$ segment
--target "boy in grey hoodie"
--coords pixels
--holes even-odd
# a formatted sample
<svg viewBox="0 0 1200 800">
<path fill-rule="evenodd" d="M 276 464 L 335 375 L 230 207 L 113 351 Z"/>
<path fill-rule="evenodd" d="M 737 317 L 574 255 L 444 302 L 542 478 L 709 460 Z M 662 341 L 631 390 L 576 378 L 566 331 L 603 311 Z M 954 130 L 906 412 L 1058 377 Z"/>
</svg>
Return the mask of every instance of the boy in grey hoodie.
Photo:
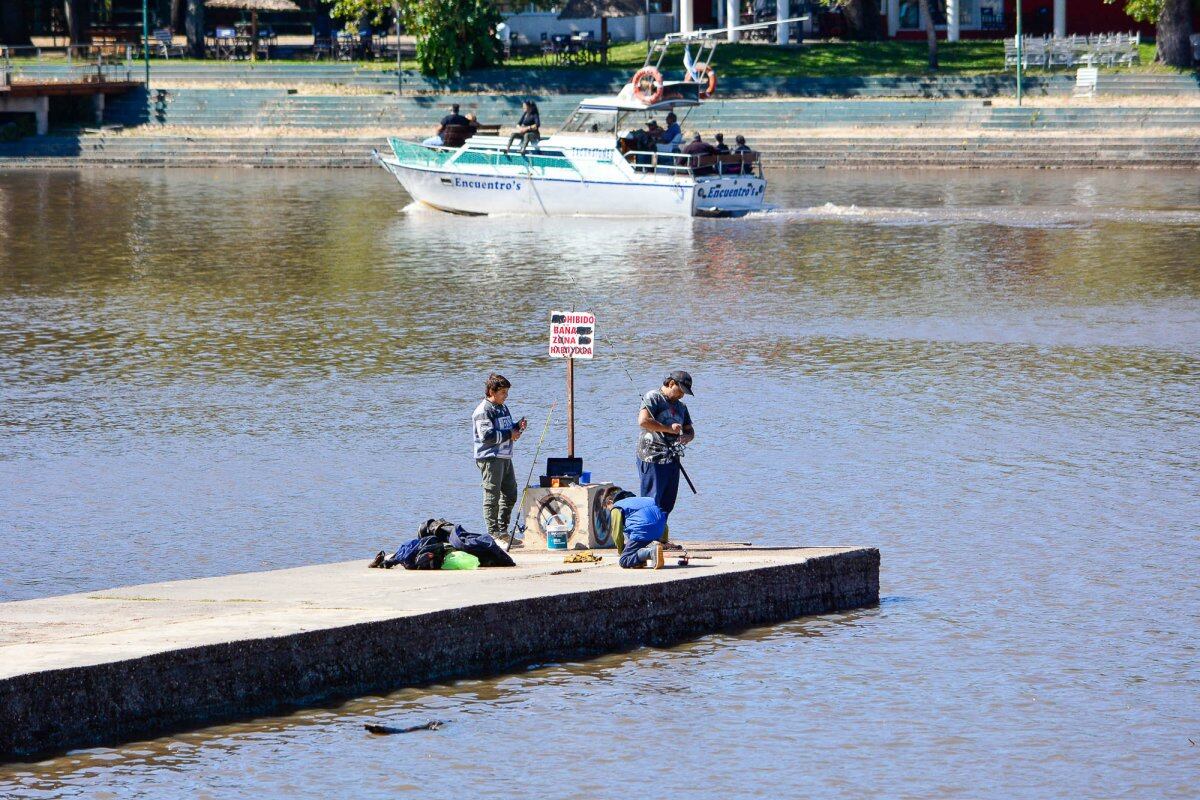
<svg viewBox="0 0 1200 800">
<path fill-rule="evenodd" d="M 515 422 L 505 403 L 512 384 L 504 376 L 494 373 L 489 375 L 485 387 L 485 399 L 476 407 L 472 418 L 474 434 L 474 456 L 482 477 L 484 518 L 488 534 L 497 540 L 506 535 L 512 511 L 517 499 L 517 485 L 512 461 L 513 443 L 521 437 L 528 422 L 523 418 Z"/>
</svg>

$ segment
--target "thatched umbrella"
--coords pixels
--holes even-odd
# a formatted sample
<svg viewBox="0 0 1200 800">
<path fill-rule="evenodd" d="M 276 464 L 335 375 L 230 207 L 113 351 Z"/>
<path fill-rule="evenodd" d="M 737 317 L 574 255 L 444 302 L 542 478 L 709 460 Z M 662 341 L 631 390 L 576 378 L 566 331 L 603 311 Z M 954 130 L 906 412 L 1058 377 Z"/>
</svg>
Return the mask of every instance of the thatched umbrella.
<svg viewBox="0 0 1200 800">
<path fill-rule="evenodd" d="M 611 17 L 622 17 L 639 16 L 646 13 L 646 0 L 568 0 L 558 19 L 588 19 L 601 18 L 601 31 L 600 36 L 604 63 L 607 64 L 607 20 Z"/>
<path fill-rule="evenodd" d="M 243 10 L 249 10 L 251 14 L 251 61 L 256 60 L 258 41 L 258 12 L 298 12 L 302 9 L 291 0 L 206 0 L 205 6 L 209 8 L 221 8 Z"/>
</svg>

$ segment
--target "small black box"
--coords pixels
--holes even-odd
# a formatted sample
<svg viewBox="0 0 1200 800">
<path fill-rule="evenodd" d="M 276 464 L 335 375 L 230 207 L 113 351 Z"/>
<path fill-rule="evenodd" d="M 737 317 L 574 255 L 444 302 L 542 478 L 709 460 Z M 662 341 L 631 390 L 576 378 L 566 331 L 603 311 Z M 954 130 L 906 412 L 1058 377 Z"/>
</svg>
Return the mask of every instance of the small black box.
<svg viewBox="0 0 1200 800">
<path fill-rule="evenodd" d="M 549 457 L 547 461 L 546 475 L 549 477 L 559 477 L 566 476 L 578 478 L 582 475 L 583 469 L 583 458 L 563 458 Z"/>
</svg>

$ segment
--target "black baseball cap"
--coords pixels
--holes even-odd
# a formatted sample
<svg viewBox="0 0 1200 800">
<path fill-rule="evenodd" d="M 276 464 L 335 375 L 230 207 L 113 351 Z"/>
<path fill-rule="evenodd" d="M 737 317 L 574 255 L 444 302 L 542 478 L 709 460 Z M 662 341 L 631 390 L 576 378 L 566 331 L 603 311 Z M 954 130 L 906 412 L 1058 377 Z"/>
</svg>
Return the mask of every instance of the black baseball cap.
<svg viewBox="0 0 1200 800">
<path fill-rule="evenodd" d="M 688 372 L 680 370 L 672 371 L 668 376 L 666 380 L 671 380 L 683 388 L 686 395 L 693 395 L 692 386 L 692 378 Z"/>
</svg>

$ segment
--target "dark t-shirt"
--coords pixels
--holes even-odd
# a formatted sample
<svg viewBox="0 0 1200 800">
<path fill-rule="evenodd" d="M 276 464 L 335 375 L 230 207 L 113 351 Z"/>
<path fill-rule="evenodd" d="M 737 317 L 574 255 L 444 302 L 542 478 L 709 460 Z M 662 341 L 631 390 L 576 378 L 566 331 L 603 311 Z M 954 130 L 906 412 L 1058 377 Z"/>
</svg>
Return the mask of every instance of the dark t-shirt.
<svg viewBox="0 0 1200 800">
<path fill-rule="evenodd" d="M 713 155 L 718 152 L 711 144 L 701 141 L 693 141 L 683 148 L 683 153 L 689 155 Z"/>
<path fill-rule="evenodd" d="M 670 402 L 660 390 L 652 390 L 643 396 L 641 408 L 647 409 L 652 417 L 659 423 L 667 426 L 679 424 L 685 427 L 692 425 L 690 414 L 683 401 Z M 641 430 L 637 448 L 637 458 L 650 463 L 669 463 L 674 460 L 666 451 L 668 446 L 678 441 L 678 435 Z"/>
<path fill-rule="evenodd" d="M 464 115 L 451 113 L 445 116 L 441 121 L 441 126 L 444 127 L 450 125 L 470 126 L 469 120 Z"/>
<path fill-rule="evenodd" d="M 518 124 L 520 126 L 532 126 L 535 128 L 540 128 L 540 115 L 536 112 L 524 112 L 521 117 Z"/>
</svg>

